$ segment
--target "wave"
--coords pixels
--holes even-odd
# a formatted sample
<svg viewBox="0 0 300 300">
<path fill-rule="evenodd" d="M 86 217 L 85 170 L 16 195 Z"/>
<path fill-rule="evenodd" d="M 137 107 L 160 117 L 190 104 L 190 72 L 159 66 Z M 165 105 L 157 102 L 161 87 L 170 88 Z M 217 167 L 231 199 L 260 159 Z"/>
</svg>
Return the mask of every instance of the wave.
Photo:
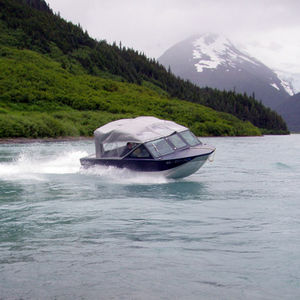
<svg viewBox="0 0 300 300">
<path fill-rule="evenodd" d="M 81 167 L 80 174 L 96 177 L 100 177 L 102 180 L 111 182 L 119 184 L 160 184 L 167 183 L 174 180 L 165 178 L 165 177 L 156 173 L 142 172 L 137 172 L 124 168 L 122 169 L 110 166 L 94 166 L 86 169 Z"/>
<path fill-rule="evenodd" d="M 53 153 L 45 152 L 45 149 L 32 149 L 20 153 L 13 161 L 0 163 L 0 179 L 12 181 L 17 180 L 35 180 L 42 181 L 47 180 L 47 175 L 51 175 L 76 174 L 90 178 L 95 178 L 104 182 L 120 184 L 158 184 L 167 183 L 171 181 L 162 176 L 155 174 L 131 171 L 127 169 L 122 169 L 114 167 L 96 166 L 86 169 L 81 167 L 80 158 L 88 155 L 87 151 L 64 151 L 57 154 L 57 150 Z"/>
<path fill-rule="evenodd" d="M 80 158 L 87 155 L 87 152 L 83 151 L 72 151 L 68 152 L 64 151 L 58 155 L 57 154 L 46 155 L 40 152 L 31 151 L 27 151 L 19 154 L 15 160 L 11 162 L 0 163 L 0 178 L 4 180 L 25 179 L 44 179 L 37 175 L 51 174 L 70 174 L 79 172 L 80 168 Z"/>
</svg>

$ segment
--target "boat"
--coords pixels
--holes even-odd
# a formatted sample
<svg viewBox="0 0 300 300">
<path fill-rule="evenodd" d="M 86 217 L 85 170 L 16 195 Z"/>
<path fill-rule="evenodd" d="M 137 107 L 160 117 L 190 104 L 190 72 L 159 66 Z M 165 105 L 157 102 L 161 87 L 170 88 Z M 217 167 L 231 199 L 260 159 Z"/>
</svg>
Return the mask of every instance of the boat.
<svg viewBox="0 0 300 300">
<path fill-rule="evenodd" d="M 143 116 L 134 118 L 113 121 L 99 128 L 94 131 L 95 151 L 96 153 L 80 159 L 81 165 L 85 168 L 87 168 L 99 165 L 104 166 L 111 166 L 119 168 L 126 168 L 134 171 L 160 174 L 168 178 L 180 178 L 188 176 L 198 171 L 202 166 L 211 156 L 215 151 L 215 147 L 204 144 L 186 127 L 178 124 L 172 121 L 164 120 L 149 116 Z"/>
</svg>

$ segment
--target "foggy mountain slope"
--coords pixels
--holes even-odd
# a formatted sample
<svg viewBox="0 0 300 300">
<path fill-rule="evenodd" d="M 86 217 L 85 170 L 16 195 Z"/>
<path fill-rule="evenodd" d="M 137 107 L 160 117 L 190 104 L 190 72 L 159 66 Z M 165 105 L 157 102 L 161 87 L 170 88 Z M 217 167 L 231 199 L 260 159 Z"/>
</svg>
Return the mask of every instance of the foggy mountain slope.
<svg viewBox="0 0 300 300">
<path fill-rule="evenodd" d="M 277 110 L 287 122 L 287 124 L 290 130 L 296 132 L 300 132 L 300 93 L 296 93 L 298 94 L 292 96 L 277 108 Z"/>
<path fill-rule="evenodd" d="M 182 78 L 187 79 L 201 87 L 207 86 L 223 90 L 234 91 L 248 94 L 249 96 L 254 95 L 256 99 L 261 100 L 263 104 L 273 109 L 284 102 L 289 96 L 293 94 L 293 89 L 290 84 L 279 79 L 275 72 L 256 59 L 241 51 L 236 47 L 227 39 L 215 34 L 203 34 L 201 35 L 193 36 L 175 45 L 167 50 L 158 60 L 166 67 L 170 67 L 173 73 Z"/>
</svg>

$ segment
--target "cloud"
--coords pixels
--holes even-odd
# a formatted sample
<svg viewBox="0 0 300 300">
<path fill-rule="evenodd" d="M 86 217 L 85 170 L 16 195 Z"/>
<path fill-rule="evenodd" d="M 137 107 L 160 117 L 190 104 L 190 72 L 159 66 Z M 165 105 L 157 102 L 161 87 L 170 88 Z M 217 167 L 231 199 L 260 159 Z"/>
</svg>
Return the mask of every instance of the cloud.
<svg viewBox="0 0 300 300">
<path fill-rule="evenodd" d="M 300 6 L 300 1 L 292 0 L 203 0 L 110 0 L 88 0 L 84 1 L 74 0 L 48 0 L 49 5 L 55 12 L 59 11 L 62 17 L 82 26 L 93 37 L 99 39 L 105 39 L 109 42 L 121 41 L 124 46 L 131 47 L 144 53 L 150 57 L 158 57 L 172 45 L 196 33 L 209 32 L 214 32 L 226 35 L 236 43 L 243 44 L 251 55 L 260 59 L 266 59 L 269 66 L 284 69 L 294 73 L 300 73 L 300 20 L 299 16 Z"/>
<path fill-rule="evenodd" d="M 155 56 L 159 55 L 163 51 L 156 45 L 172 44 L 195 33 L 208 31 L 222 33 L 228 36 L 244 37 L 248 34 L 252 35 L 258 32 L 287 28 L 300 27 L 298 13 L 300 9 L 300 2 L 293 0 L 280 1 L 276 0 L 213 0 L 183 0 L 109 0 L 89 0 L 85 1 L 73 0 L 48 0 L 49 4 L 56 11 L 60 11 L 63 17 L 79 23 L 95 37 L 101 39 L 122 41 L 126 44 L 131 44 Z"/>
</svg>

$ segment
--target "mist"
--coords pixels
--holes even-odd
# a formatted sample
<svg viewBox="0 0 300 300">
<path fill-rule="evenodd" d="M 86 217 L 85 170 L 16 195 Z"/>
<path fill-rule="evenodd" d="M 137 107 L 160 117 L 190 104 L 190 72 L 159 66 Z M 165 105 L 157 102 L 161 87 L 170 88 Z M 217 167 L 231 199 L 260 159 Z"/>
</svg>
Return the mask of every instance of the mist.
<svg viewBox="0 0 300 300">
<path fill-rule="evenodd" d="M 273 69 L 291 77 L 297 90 L 300 90 L 300 21 L 298 13 L 300 9 L 300 2 L 292 0 L 283 1 L 273 0 L 256 0 L 252 1 L 230 0 L 204 0 L 200 1 L 194 0 L 181 1 L 177 0 L 155 0 L 149 1 L 133 0 L 123 1 L 119 0 L 103 1 L 89 0 L 85 1 L 73 0 L 49 0 L 48 3 L 54 12 L 59 12 L 61 17 L 80 25 L 89 32 L 90 36 L 99 40 L 106 40 L 110 43 L 116 42 L 139 51 L 152 58 L 158 58 L 172 45 L 195 34 L 210 32 L 224 35 L 230 39 L 238 46 Z"/>
</svg>

